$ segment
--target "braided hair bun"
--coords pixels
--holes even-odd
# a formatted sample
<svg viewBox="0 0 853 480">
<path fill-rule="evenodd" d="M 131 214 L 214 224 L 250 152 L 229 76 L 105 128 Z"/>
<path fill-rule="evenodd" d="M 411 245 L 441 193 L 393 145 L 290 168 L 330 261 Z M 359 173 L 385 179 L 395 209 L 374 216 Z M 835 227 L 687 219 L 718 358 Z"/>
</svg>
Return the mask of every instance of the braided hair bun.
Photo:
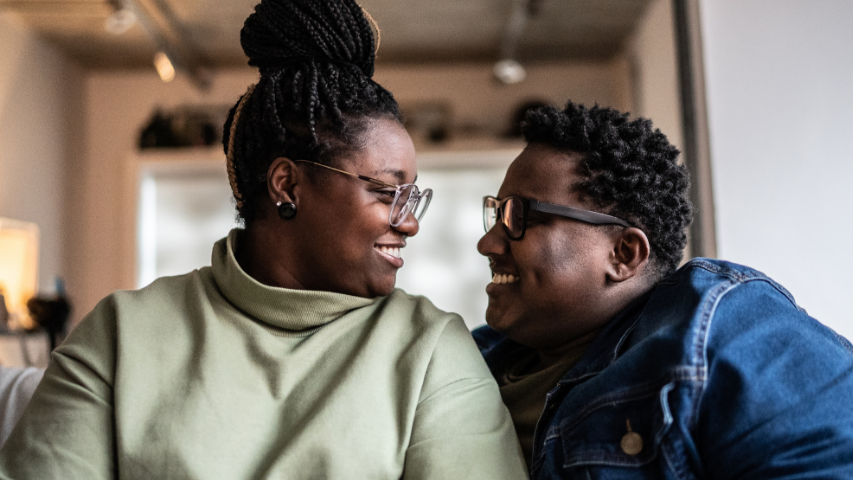
<svg viewBox="0 0 853 480">
<path fill-rule="evenodd" d="M 255 7 L 255 12 L 248 17 L 241 32 L 241 43 L 244 51 L 249 58 L 249 65 L 258 67 L 262 73 L 293 62 L 329 62 L 357 67 L 368 77 L 372 77 L 374 69 L 375 47 L 371 26 L 361 7 L 353 1 L 277 0 L 265 0 Z"/>
<path fill-rule="evenodd" d="M 223 130 L 223 144 L 228 160 L 229 177 L 240 217 L 248 222 L 257 215 L 259 202 L 269 200 L 266 187 L 266 174 L 271 162 L 278 157 L 310 160 L 327 164 L 333 163 L 341 156 L 359 149 L 370 119 L 385 117 L 402 121 L 398 105 L 391 93 L 372 80 L 378 35 L 374 36 L 370 16 L 353 0 L 262 0 L 245 22 L 241 34 L 241 43 L 250 65 L 258 68 L 261 75 L 259 82 L 250 88 L 232 108 Z"/>
</svg>

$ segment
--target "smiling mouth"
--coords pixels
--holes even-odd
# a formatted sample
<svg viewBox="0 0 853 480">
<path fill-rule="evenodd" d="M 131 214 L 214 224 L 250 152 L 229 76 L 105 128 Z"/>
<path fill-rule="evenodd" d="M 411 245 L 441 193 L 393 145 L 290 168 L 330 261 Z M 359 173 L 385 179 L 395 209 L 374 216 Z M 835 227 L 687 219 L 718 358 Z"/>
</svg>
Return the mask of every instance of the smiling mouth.
<svg viewBox="0 0 853 480">
<path fill-rule="evenodd" d="M 496 273 L 493 275 L 492 282 L 494 284 L 506 284 L 513 283 L 519 280 L 519 278 L 511 274 L 502 274 Z"/>
</svg>

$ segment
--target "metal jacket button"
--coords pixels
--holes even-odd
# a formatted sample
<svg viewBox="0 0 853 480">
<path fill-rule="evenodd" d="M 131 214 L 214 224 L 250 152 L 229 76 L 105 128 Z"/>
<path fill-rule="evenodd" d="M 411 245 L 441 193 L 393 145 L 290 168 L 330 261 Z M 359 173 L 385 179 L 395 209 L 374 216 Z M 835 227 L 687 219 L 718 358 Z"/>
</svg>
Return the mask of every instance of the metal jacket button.
<svg viewBox="0 0 853 480">
<path fill-rule="evenodd" d="M 621 448 L 625 454 L 633 456 L 639 454 L 643 448 L 643 441 L 641 436 L 637 433 L 632 431 L 630 420 L 626 420 L 628 432 L 622 437 L 620 444 Z"/>
</svg>

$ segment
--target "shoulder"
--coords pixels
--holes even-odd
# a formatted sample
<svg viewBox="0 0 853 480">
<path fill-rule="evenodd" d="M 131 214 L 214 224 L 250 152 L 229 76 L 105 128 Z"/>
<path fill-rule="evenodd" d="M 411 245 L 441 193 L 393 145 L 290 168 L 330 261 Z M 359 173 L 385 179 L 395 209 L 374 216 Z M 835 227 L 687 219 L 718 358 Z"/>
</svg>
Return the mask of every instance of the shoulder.
<svg viewBox="0 0 853 480">
<path fill-rule="evenodd" d="M 409 295 L 398 288 L 384 300 L 385 304 L 379 307 L 394 313 L 393 318 L 398 325 L 405 325 L 411 342 L 410 353 L 426 360 L 425 378 L 421 398 L 426 398 L 443 387 L 464 379 L 491 379 L 491 375 L 470 333 L 461 317 L 457 314 L 441 310 L 425 297 Z"/>
<path fill-rule="evenodd" d="M 792 294 L 781 285 L 759 271 L 745 266 L 719 260 L 697 258 L 688 262 L 678 270 L 657 284 L 631 333 L 631 344 L 650 338 L 667 338 L 672 342 L 679 342 L 685 352 L 701 352 L 704 358 L 693 358 L 687 362 L 704 364 L 715 354 L 726 350 L 727 346 L 743 348 L 745 343 L 792 341 L 797 338 L 806 344 L 825 345 L 832 348 L 853 352 L 848 342 L 810 316 L 797 305 Z"/>
<path fill-rule="evenodd" d="M 150 313 L 151 309 L 162 309 L 175 308 L 186 302 L 188 296 L 196 292 L 200 293 L 215 285 L 210 267 L 206 267 L 182 275 L 162 277 L 155 280 L 150 284 L 138 290 L 121 290 L 115 292 L 110 296 L 116 308 L 125 311 L 131 311 L 141 308 Z"/>
<path fill-rule="evenodd" d="M 689 262 L 671 277 L 660 283 L 661 291 L 671 287 L 683 294 L 693 293 L 694 304 L 690 306 L 700 323 L 708 325 L 709 347 L 753 337 L 757 338 L 769 336 L 799 337 L 802 342 L 825 342 L 853 353 L 850 343 L 806 313 L 796 302 L 793 295 L 781 285 L 763 273 L 749 267 L 719 260 L 697 258 Z M 670 297 L 671 304 L 675 304 L 675 298 Z"/>
<path fill-rule="evenodd" d="M 477 349 L 466 326 L 460 315 L 440 309 L 424 296 L 411 295 L 400 289 L 395 289 L 390 295 L 380 300 L 376 306 L 377 328 L 395 338 L 408 338 L 413 348 L 419 351 L 428 350 L 434 353 L 430 355 L 440 354 L 459 349 L 468 352 L 472 351 L 478 356 Z"/>
<path fill-rule="evenodd" d="M 159 278 L 144 288 L 137 290 L 120 290 L 107 295 L 81 321 L 71 332 L 68 337 L 57 350 L 61 354 L 81 354 L 85 351 L 114 351 L 120 336 L 144 336 L 146 331 L 156 331 L 163 325 L 174 323 L 176 319 L 184 317 L 184 313 L 189 310 L 187 297 L 194 291 L 202 291 L 211 287 L 209 267 L 183 275 Z"/>
<path fill-rule="evenodd" d="M 465 324 L 457 313 L 445 311 L 437 307 L 426 297 L 419 295 L 412 295 L 398 288 L 389 295 L 378 301 L 377 312 L 380 319 L 392 322 L 399 328 L 404 328 L 414 332 L 418 335 L 437 336 L 450 324 L 458 323 Z"/>
<path fill-rule="evenodd" d="M 795 306 L 794 298 L 786 289 L 763 273 L 747 266 L 721 260 L 704 258 L 694 258 L 687 262 L 675 272 L 662 280 L 657 284 L 658 288 L 679 288 L 683 290 L 691 290 L 702 295 L 726 293 L 727 289 L 756 282 L 770 286 Z"/>
<path fill-rule="evenodd" d="M 764 308 L 773 307 L 760 313 L 765 316 L 773 316 L 779 320 L 791 321 L 807 317 L 802 309 L 797 306 L 792 295 L 783 287 L 761 272 L 745 266 L 719 260 L 697 258 L 688 262 L 672 274 L 662 280 L 654 287 L 639 319 L 635 335 L 644 336 L 665 329 L 671 334 L 693 336 L 690 340 L 703 344 L 708 339 L 709 333 L 727 323 L 744 321 L 754 318 L 757 302 L 764 299 Z"/>
</svg>

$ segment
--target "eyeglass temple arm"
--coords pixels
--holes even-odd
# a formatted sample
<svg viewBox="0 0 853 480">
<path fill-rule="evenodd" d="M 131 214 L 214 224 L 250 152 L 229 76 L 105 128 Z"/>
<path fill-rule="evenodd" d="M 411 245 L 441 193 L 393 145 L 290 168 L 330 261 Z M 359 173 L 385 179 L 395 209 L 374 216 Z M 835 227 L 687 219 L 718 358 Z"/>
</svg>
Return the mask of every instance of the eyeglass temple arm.
<svg viewBox="0 0 853 480">
<path fill-rule="evenodd" d="M 373 178 L 349 172 L 316 162 L 307 160 L 296 160 L 296 162 L 301 162 L 308 163 L 326 168 L 334 171 L 366 181 L 374 184 L 386 187 L 395 188 L 396 190 L 397 185 L 389 184 Z"/>
<path fill-rule="evenodd" d="M 616 217 L 601 213 L 593 212 L 581 209 L 532 200 L 531 199 L 529 204 L 530 210 L 553 214 L 571 218 L 582 221 L 587 223 L 599 225 L 614 224 L 628 228 L 633 227 L 626 222 Z"/>
</svg>

